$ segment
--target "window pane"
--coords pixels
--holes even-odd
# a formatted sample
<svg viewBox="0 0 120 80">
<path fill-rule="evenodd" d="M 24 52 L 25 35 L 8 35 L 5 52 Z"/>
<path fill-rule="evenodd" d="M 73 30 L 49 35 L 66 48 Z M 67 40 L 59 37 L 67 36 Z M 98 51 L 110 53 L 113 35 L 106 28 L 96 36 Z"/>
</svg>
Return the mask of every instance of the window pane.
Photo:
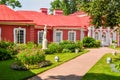
<svg viewBox="0 0 120 80">
<path fill-rule="evenodd" d="M 75 37 L 75 33 L 73 32 L 69 32 L 69 39 L 70 41 L 74 41 Z"/>
<path fill-rule="evenodd" d="M 43 38 L 43 32 L 39 32 L 39 38 L 38 36 L 39 40 L 39 44 L 40 42 L 42 45 Z"/>
<path fill-rule="evenodd" d="M 61 32 L 57 32 L 56 35 L 56 42 L 60 42 L 61 40 Z"/>
<path fill-rule="evenodd" d="M 16 43 L 24 43 L 24 30 L 17 30 L 19 29 L 15 30 Z"/>
</svg>

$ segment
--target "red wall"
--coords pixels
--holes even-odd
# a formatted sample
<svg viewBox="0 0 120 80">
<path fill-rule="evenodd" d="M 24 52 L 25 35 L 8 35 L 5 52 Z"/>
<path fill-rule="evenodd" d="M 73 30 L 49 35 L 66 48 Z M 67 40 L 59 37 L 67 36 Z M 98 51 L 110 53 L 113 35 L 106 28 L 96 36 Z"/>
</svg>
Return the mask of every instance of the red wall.
<svg viewBox="0 0 120 80">
<path fill-rule="evenodd" d="M 31 41 L 34 42 L 38 43 L 38 31 L 44 30 L 42 29 L 34 29 L 34 27 L 32 26 L 16 26 L 4 25 L 0 25 L 1 30 L 2 32 L 1 36 L 3 40 L 8 41 L 14 42 L 14 28 L 18 28 L 19 27 L 27 29 L 26 30 L 26 43 Z M 53 36 L 54 38 L 53 34 L 53 30 L 52 29 L 48 29 L 47 34 L 48 43 L 53 42 Z M 68 40 L 68 31 L 72 31 L 71 30 L 68 30 L 64 29 L 66 30 L 60 30 L 63 31 L 63 40 Z M 75 31 L 76 31 L 76 40 L 80 40 L 80 32 L 81 34 L 80 30 L 72 30 Z M 85 33 L 85 36 L 87 36 L 87 31 L 83 32 Z"/>
<path fill-rule="evenodd" d="M 53 30 L 49 29 L 47 31 L 47 37 L 48 43 L 53 42 Z M 34 40 L 37 44 L 38 42 L 38 31 L 44 30 L 42 29 L 35 29 L 34 32 Z"/>
<path fill-rule="evenodd" d="M 33 41 L 34 41 L 34 37 L 33 33 L 34 35 L 34 30 L 32 32 L 31 27 L 33 29 L 35 28 L 28 26 L 16 26 L 4 25 L 0 25 L 1 30 L 2 34 L 1 33 L 2 40 L 14 42 L 14 28 L 18 28 L 19 27 L 27 29 L 26 30 L 26 42 Z"/>
<path fill-rule="evenodd" d="M 68 32 L 72 30 L 62 30 L 63 32 L 63 40 L 68 40 Z M 80 32 L 81 34 L 80 30 L 74 30 L 72 31 L 76 31 L 76 40 L 80 40 Z"/>
</svg>

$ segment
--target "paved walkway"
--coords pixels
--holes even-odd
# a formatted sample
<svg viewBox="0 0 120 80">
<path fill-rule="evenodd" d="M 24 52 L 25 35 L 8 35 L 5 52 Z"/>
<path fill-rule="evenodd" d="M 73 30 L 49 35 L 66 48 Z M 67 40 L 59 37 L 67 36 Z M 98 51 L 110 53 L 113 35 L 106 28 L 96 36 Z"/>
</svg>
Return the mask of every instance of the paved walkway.
<svg viewBox="0 0 120 80">
<path fill-rule="evenodd" d="M 105 47 L 101 47 L 103 48 L 94 49 L 90 49 L 90 52 L 89 52 L 78 57 L 59 66 L 56 67 L 45 72 L 33 77 L 27 80 L 80 80 L 85 74 L 86 73 L 87 73 L 90 68 L 101 58 L 104 54 L 109 52 L 113 52 L 115 50 Z"/>
</svg>

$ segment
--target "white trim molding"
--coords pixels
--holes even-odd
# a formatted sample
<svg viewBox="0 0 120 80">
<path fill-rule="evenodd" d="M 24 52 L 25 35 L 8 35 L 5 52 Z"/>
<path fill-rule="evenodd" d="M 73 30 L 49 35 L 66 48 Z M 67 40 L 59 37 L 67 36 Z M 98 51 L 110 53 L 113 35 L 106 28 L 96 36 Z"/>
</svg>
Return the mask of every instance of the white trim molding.
<svg viewBox="0 0 120 80">
<path fill-rule="evenodd" d="M 24 38 L 23 43 L 26 43 L 26 28 L 17 27 L 19 28 L 14 28 L 14 33 L 13 31 L 14 35 L 14 43 L 17 43 L 17 38 L 16 33 L 18 32 L 19 34 L 19 30 L 23 30 L 24 34 L 23 40 Z M 19 42 L 18 41 L 18 43 L 19 43 Z"/>
<path fill-rule="evenodd" d="M 76 42 L 76 31 L 68 31 L 68 40 Z M 74 40 L 69 40 L 71 39 L 70 34 L 70 33 L 74 33 Z"/>
</svg>

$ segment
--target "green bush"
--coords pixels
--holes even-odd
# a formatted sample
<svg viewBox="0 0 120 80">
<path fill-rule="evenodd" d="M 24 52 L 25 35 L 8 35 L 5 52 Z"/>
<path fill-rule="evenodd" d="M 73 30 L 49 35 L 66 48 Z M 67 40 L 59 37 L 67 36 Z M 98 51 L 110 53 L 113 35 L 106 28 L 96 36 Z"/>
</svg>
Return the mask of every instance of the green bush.
<svg viewBox="0 0 120 80">
<path fill-rule="evenodd" d="M 2 41 L 0 41 L 0 60 L 4 60 L 11 59 L 12 58 L 15 53 L 16 55 L 16 50 L 15 52 L 13 45 L 14 47 L 14 43 L 10 42 Z"/>
<path fill-rule="evenodd" d="M 90 37 L 85 37 L 83 40 L 83 46 L 89 48 L 95 47 L 95 44 L 96 40 L 94 38 Z"/>
<path fill-rule="evenodd" d="M 48 49 L 45 50 L 45 53 L 48 54 L 58 53 L 61 52 L 62 49 L 61 48 L 59 45 L 60 44 L 54 43 L 52 43 L 48 45 Z"/>
<path fill-rule="evenodd" d="M 71 51 L 69 52 L 74 52 L 77 47 L 78 46 L 74 43 L 76 42 L 68 41 L 63 41 L 58 44 L 61 46 L 62 50 L 65 49 L 67 49 Z"/>
<path fill-rule="evenodd" d="M 71 53 L 71 50 L 67 49 L 63 49 L 62 52 L 63 53 Z"/>
<path fill-rule="evenodd" d="M 95 43 L 95 47 L 97 47 L 97 48 L 101 46 L 101 41 L 100 40 L 96 40 Z"/>
<path fill-rule="evenodd" d="M 17 60 L 18 62 L 22 62 L 20 63 L 27 65 L 32 65 L 37 64 L 43 61 L 45 61 L 45 58 L 44 51 L 40 49 L 27 49 L 22 51 L 17 55 L 16 61 Z"/>
<path fill-rule="evenodd" d="M 81 41 L 77 41 L 76 44 L 76 49 L 78 49 L 80 51 L 84 50 L 83 49 L 83 42 Z"/>
<path fill-rule="evenodd" d="M 36 44 L 32 42 L 28 42 L 27 44 L 27 48 L 30 49 L 37 47 L 37 45 Z"/>
</svg>

